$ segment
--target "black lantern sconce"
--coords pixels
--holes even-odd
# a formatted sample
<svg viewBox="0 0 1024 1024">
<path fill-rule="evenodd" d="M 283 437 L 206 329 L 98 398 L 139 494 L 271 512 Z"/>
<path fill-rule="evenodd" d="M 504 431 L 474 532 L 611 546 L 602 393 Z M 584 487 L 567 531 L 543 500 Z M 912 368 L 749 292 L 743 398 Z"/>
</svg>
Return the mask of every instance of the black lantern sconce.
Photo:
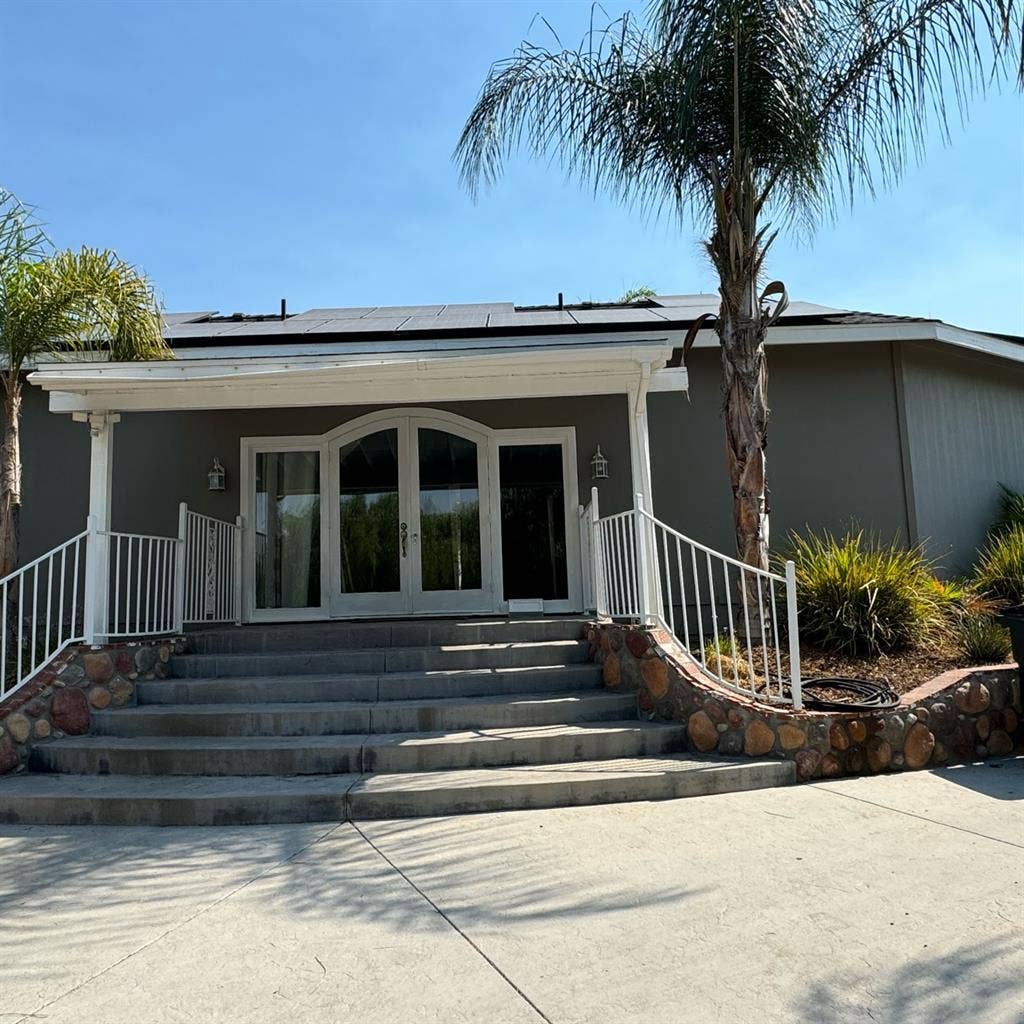
<svg viewBox="0 0 1024 1024">
<path fill-rule="evenodd" d="M 208 473 L 208 487 L 211 492 L 226 490 L 226 471 L 218 458 L 214 457 L 212 465 Z"/>
</svg>

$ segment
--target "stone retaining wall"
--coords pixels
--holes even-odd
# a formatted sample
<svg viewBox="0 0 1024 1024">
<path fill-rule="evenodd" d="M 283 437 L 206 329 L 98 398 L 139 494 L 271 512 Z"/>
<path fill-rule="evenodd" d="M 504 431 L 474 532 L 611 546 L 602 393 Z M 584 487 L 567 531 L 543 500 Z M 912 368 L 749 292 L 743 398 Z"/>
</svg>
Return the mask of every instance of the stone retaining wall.
<svg viewBox="0 0 1024 1024">
<path fill-rule="evenodd" d="M 135 681 L 165 678 L 170 657 L 182 649 L 184 640 L 164 638 L 160 640 L 109 645 L 96 648 L 80 645 L 69 647 L 30 682 L 0 703 L 0 775 L 25 766 L 33 745 L 66 735 L 81 735 L 89 732 L 92 711 L 135 704 Z"/>
<path fill-rule="evenodd" d="M 691 750 L 725 755 L 772 756 L 794 760 L 801 779 L 913 769 L 1012 754 L 1024 745 L 1020 674 L 1012 665 L 950 671 L 903 695 L 898 708 L 876 713 L 834 713 L 788 710 L 760 704 L 715 684 L 697 671 L 664 631 L 595 622 L 588 629 L 592 658 L 602 664 L 605 684 L 610 689 L 637 691 L 639 708 L 650 717 L 685 722 Z"/>
</svg>

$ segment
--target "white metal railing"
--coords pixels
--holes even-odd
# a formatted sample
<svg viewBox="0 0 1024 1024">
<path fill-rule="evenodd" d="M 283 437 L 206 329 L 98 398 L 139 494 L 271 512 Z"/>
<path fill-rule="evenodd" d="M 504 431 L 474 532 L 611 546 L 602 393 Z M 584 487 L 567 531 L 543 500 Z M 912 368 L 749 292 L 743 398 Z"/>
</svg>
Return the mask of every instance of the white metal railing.
<svg viewBox="0 0 1024 1024">
<path fill-rule="evenodd" d="M 241 593 L 242 521 L 240 516 L 233 523 L 194 512 L 183 503 L 179 507 L 180 575 L 183 582 L 179 595 L 178 624 L 232 622 L 241 622 Z"/>
<path fill-rule="evenodd" d="M 22 687 L 72 642 L 99 643 L 107 639 L 159 635 L 180 631 L 184 623 L 241 621 L 241 517 L 232 523 L 196 513 L 181 504 L 178 537 L 98 530 L 96 516 L 87 517 L 87 529 L 0 580 L 0 700 Z"/>
<path fill-rule="evenodd" d="M 595 520 L 598 543 L 593 546 L 592 557 L 598 615 L 660 625 L 704 672 L 723 686 L 771 703 L 802 707 L 799 642 L 794 564 L 787 561 L 784 575 L 755 568 L 686 537 L 647 512 L 639 495 L 636 509 Z"/>
<path fill-rule="evenodd" d="M 106 598 L 108 614 L 105 635 L 112 638 L 166 634 L 175 631 L 176 555 L 179 538 L 112 531 L 102 531 L 100 535 L 106 538 L 109 569 L 109 586 Z"/>
<path fill-rule="evenodd" d="M 89 534 L 86 530 L 3 578 L 0 584 L 0 700 L 27 683 L 54 657 L 71 643 L 81 641 L 84 636 L 84 609 L 86 549 Z"/>
</svg>

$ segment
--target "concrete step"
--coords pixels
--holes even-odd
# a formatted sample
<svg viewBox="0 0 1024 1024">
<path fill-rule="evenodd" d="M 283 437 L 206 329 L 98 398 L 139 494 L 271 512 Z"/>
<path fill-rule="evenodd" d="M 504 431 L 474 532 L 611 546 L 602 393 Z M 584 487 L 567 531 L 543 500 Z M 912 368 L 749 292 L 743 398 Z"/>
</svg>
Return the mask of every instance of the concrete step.
<svg viewBox="0 0 1024 1024">
<path fill-rule="evenodd" d="M 233 677 L 176 679 L 140 682 L 137 686 L 139 704 L 177 704 L 405 700 L 522 694 L 595 688 L 600 685 L 601 669 L 591 662 L 567 665 L 538 665 L 521 668 L 494 668 L 383 674 L 316 674 L 292 676 Z"/>
<path fill-rule="evenodd" d="M 785 785 L 795 782 L 794 762 L 710 759 L 681 755 L 672 757 L 581 762 L 568 766 L 497 768 L 402 775 L 342 775 L 287 777 L 186 777 L 37 775 L 25 773 L 0 779 L 0 823 L 182 826 L 264 824 L 433 815 L 690 797 Z"/>
<path fill-rule="evenodd" d="M 523 726 L 465 731 L 325 736 L 131 737 L 89 736 L 63 738 L 35 747 L 29 760 L 32 771 L 86 774 L 141 775 L 312 775 L 370 771 L 412 772 L 462 768 L 553 763 L 641 756 L 671 752 L 684 747 L 685 729 L 676 725 L 630 721 L 610 721 L 567 725 Z"/>
<path fill-rule="evenodd" d="M 366 772 L 424 772 L 466 768 L 560 763 L 661 754 L 681 750 L 685 745 L 685 729 L 676 725 L 631 721 L 515 727 L 458 732 L 381 734 L 370 737 L 363 750 L 362 770 Z"/>
<path fill-rule="evenodd" d="M 581 663 L 587 659 L 589 646 L 584 639 L 440 645 L 436 646 L 333 650 L 315 650 L 230 654 L 198 654 L 177 656 L 171 659 L 172 674 L 178 678 L 201 677 L 260 676 L 336 673 L 353 674 L 375 674 L 482 668 L 512 668 L 542 665 L 548 666 Z"/>
<path fill-rule="evenodd" d="M 161 736 L 292 736 L 445 731 L 624 719 L 635 712 L 635 695 L 597 691 L 587 692 L 440 699 L 429 701 L 342 702 L 152 705 L 93 712 L 93 734 L 124 737 Z"/>
<path fill-rule="evenodd" d="M 797 781 L 793 761 L 713 760 L 687 755 L 579 762 L 575 764 L 493 768 L 425 773 L 362 775 L 348 792 L 348 813 L 351 820 L 413 817 L 682 798 L 787 785 Z"/>
<path fill-rule="evenodd" d="M 206 629 L 188 633 L 192 652 L 198 654 L 217 654 L 298 651 L 325 649 L 364 649 L 394 647 L 422 647 L 446 644 L 466 644 L 579 639 L 583 634 L 587 620 L 579 617 L 546 617 L 537 619 L 427 619 L 412 621 L 327 622 L 286 624 L 252 624 L 240 627 Z"/>
</svg>

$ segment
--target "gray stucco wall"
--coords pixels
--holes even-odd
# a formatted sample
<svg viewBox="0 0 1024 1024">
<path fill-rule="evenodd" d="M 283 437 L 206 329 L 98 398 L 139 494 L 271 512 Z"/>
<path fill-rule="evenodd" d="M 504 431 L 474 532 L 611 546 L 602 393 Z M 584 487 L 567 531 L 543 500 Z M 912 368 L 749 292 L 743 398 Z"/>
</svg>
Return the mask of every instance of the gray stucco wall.
<svg viewBox="0 0 1024 1024">
<path fill-rule="evenodd" d="M 240 437 L 319 434 L 380 407 L 376 406 L 202 411 L 182 413 L 126 413 L 114 430 L 113 526 L 120 531 L 176 535 L 178 502 L 186 501 L 192 509 L 229 520 L 239 513 Z M 23 418 L 24 452 L 22 562 L 30 559 L 84 528 L 87 511 L 89 441 L 87 426 L 47 411 L 47 396 L 34 386 L 26 387 Z M 441 403 L 432 405 L 498 429 L 534 426 L 576 426 L 580 499 L 586 501 L 591 487 L 589 461 L 598 443 L 612 464 L 612 477 L 600 484 L 601 508 L 610 513 L 627 508 L 632 490 L 629 468 L 628 410 L 625 396 L 594 396 L 571 398 Z M 205 478 L 213 457 L 218 456 L 228 472 L 228 491 L 211 494 Z"/>
<path fill-rule="evenodd" d="M 908 535 L 908 518 L 903 483 L 896 395 L 889 343 L 770 346 L 768 479 L 771 492 L 773 549 L 783 548 L 789 531 L 811 525 L 841 531 L 852 520 L 887 537 Z M 724 454 L 724 427 L 721 415 L 721 369 L 718 349 L 694 349 L 689 355 L 690 395 L 660 394 L 649 398 L 655 509 L 660 518 L 698 540 L 727 553 L 734 550 L 730 491 Z"/>
<path fill-rule="evenodd" d="M 904 400 L 918 534 L 929 541 L 929 553 L 955 572 L 967 571 L 996 510 L 1000 483 L 1024 492 L 1024 367 L 945 346 L 910 343 L 901 346 Z"/>
<path fill-rule="evenodd" d="M 931 550 L 951 572 L 967 568 L 994 510 L 998 481 L 1024 490 L 1024 369 L 938 345 L 860 343 L 770 347 L 769 483 L 771 487 L 773 548 L 782 549 L 789 531 L 809 525 L 841 530 L 852 521 L 888 537 L 931 538 Z M 174 533 L 178 501 L 218 517 L 231 518 L 239 511 L 239 439 L 243 436 L 321 433 L 377 407 L 353 407 L 127 414 L 115 429 L 114 525 L 124 531 Z M 717 350 L 697 349 L 689 354 L 690 395 L 654 394 L 649 401 L 655 513 L 675 527 L 722 551 L 734 550 L 720 406 L 720 364 Z M 47 411 L 45 394 L 29 385 L 24 403 L 24 507 L 22 559 L 29 559 L 83 528 L 87 504 L 89 434 L 85 426 Z M 626 396 L 451 403 L 436 406 L 496 428 L 576 425 L 580 495 L 585 502 L 590 489 L 589 460 L 598 442 L 611 462 L 611 478 L 600 485 L 602 511 L 612 513 L 630 506 L 632 493 Z M 228 469 L 229 491 L 211 495 L 205 475 L 215 454 Z"/>
</svg>

